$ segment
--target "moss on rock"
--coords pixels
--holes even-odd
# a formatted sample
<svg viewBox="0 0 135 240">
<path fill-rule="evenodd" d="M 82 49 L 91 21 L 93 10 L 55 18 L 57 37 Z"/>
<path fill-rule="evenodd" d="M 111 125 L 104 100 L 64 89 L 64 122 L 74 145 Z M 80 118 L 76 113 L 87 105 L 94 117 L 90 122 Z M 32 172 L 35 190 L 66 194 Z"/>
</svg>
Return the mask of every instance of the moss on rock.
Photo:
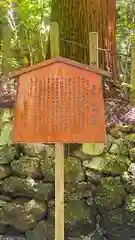
<svg viewBox="0 0 135 240">
<path fill-rule="evenodd" d="M 6 203 L 4 204 L 2 209 L 4 217 L 5 220 L 6 218 L 7 223 L 16 229 L 22 232 L 28 231 L 36 225 L 37 221 L 41 220 L 45 215 L 47 210 L 46 205 L 46 204 L 42 202 L 42 203 L 38 201 L 32 200 L 26 202 L 22 201 L 21 203 L 21 198 L 18 202 L 14 201 L 10 203 Z"/>
<path fill-rule="evenodd" d="M 94 186 L 90 183 L 86 182 L 82 182 L 78 183 L 66 183 L 65 186 L 65 197 L 64 195 L 65 201 L 70 200 L 79 200 L 83 199 L 87 197 L 92 197 L 93 187 Z"/>
<path fill-rule="evenodd" d="M 44 181 L 54 181 L 55 179 L 55 152 L 54 147 L 53 147 L 50 145 L 46 145 L 46 155 L 43 159 L 42 157 L 40 161 L 40 166 L 42 173 L 44 177 Z"/>
<path fill-rule="evenodd" d="M 50 240 L 55 238 L 54 226 L 53 224 L 48 222 L 49 221 L 39 221 L 36 225 L 34 229 L 30 230 L 27 233 L 26 231 L 25 237 L 26 235 L 26 240 L 39 240 L 37 239 L 41 240 L 50 239 Z"/>
<path fill-rule="evenodd" d="M 0 165 L 0 180 L 4 179 L 9 176 L 10 176 L 11 172 L 11 167 L 7 165 Z"/>
<path fill-rule="evenodd" d="M 11 166 L 13 173 L 19 176 L 27 177 L 31 177 L 37 179 L 35 178 L 39 179 L 43 176 L 40 168 L 40 158 L 36 157 L 23 156 L 18 160 L 16 160 L 12 161 Z"/>
<path fill-rule="evenodd" d="M 117 139 L 123 137 L 123 133 L 122 132 L 119 128 L 119 126 L 114 126 L 116 127 L 112 127 L 110 130 L 110 135 Z"/>
<path fill-rule="evenodd" d="M 113 210 L 104 212 L 100 220 L 100 226 L 103 227 L 106 232 L 107 238 L 107 239 L 120 240 L 127 239 L 131 239 L 134 235 L 135 234 L 134 229 L 130 228 L 127 223 L 127 221 L 125 217 L 125 213 L 124 208 L 118 208 Z"/>
<path fill-rule="evenodd" d="M 17 197 L 21 196 L 26 197 L 30 197 L 39 200 L 43 201 L 43 202 L 50 199 L 54 196 L 54 192 L 53 185 L 50 183 L 45 183 L 37 181 L 33 180 L 35 179 L 29 178 L 24 179 L 17 177 L 11 177 L 4 180 L 2 188 L 4 193 L 8 194 L 13 197 Z"/>
<path fill-rule="evenodd" d="M 65 182 L 75 182 L 84 181 L 85 179 L 85 173 L 82 167 L 81 162 L 80 160 L 73 157 L 69 157 L 65 158 L 65 163 L 64 161 L 65 166 L 64 171 L 65 169 Z"/>
<path fill-rule="evenodd" d="M 105 173 L 110 173 L 119 175 L 124 172 L 124 171 L 128 169 L 130 162 L 129 158 L 125 156 L 119 155 L 108 154 L 104 154 L 104 155 L 98 157 L 94 157 L 93 156 L 92 161 L 85 161 L 83 162 L 83 166 L 92 170 L 94 170 Z"/>
<path fill-rule="evenodd" d="M 7 164 L 11 163 L 14 159 L 18 157 L 18 153 L 16 149 L 16 148 L 11 145 L 2 145 L 4 146 L 0 146 L 0 164 Z"/>
<path fill-rule="evenodd" d="M 24 155 L 32 157 L 35 157 L 39 155 L 45 156 L 46 154 L 46 145 L 45 145 L 41 143 L 35 143 L 31 144 L 20 144 L 22 152 Z"/>
<path fill-rule="evenodd" d="M 100 184 L 95 195 L 95 202 L 97 206 L 101 211 L 113 209 L 122 205 L 125 197 L 126 193 L 122 184 L 119 178 L 107 177 L 102 180 L 102 184 Z"/>
</svg>

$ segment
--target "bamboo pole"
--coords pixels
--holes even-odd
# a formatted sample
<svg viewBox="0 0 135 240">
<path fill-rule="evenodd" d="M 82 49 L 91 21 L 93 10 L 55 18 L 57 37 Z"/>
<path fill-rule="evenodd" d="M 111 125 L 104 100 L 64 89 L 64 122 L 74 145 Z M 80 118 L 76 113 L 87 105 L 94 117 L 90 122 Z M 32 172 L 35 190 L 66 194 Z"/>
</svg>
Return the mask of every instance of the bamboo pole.
<svg viewBox="0 0 135 240">
<path fill-rule="evenodd" d="M 55 240 L 64 240 L 64 144 L 62 143 L 56 143 L 55 146 Z M 54 57 L 59 56 L 59 33 L 58 24 L 54 22 L 54 23 L 51 24 L 50 35 L 50 43 L 51 53 L 51 57 Z"/>
</svg>

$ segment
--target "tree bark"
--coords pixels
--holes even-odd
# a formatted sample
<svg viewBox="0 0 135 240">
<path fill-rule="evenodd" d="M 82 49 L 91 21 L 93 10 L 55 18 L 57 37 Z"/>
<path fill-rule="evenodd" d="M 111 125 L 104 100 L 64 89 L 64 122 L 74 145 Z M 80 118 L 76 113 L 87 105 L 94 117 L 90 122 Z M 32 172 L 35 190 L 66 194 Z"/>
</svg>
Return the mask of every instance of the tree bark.
<svg viewBox="0 0 135 240">
<path fill-rule="evenodd" d="M 60 55 L 89 65 L 89 32 L 98 32 L 99 36 L 99 47 L 106 50 L 107 48 L 108 52 L 103 51 L 99 51 L 99 67 L 106 70 L 110 70 L 114 73 L 114 78 L 116 78 L 116 39 L 115 35 L 116 29 L 116 0 L 52 0 L 52 10 L 51 21 L 55 21 L 59 24 L 60 40 Z"/>
</svg>

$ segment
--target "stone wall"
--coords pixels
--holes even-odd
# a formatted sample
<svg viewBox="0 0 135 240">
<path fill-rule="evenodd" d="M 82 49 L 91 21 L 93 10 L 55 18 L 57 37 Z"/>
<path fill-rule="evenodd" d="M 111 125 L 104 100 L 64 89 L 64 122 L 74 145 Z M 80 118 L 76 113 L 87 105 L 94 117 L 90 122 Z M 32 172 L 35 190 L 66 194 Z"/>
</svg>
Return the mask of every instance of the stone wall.
<svg viewBox="0 0 135 240">
<path fill-rule="evenodd" d="M 135 239 L 135 126 L 114 126 L 107 129 L 107 145 L 102 151 L 97 149 L 93 154 L 88 153 L 84 153 L 82 145 L 65 145 L 65 239 L 79 240 L 83 239 L 100 240 L 111 240 L 124 239 L 128 240 Z M 0 146 L 0 234 L 21 234 L 25 236 L 26 240 L 54 240 L 54 219 L 55 215 L 54 196 L 54 180 L 55 176 L 54 165 L 54 146 L 43 144 L 24 144 L 12 145 L 8 140 L 6 144 Z"/>
</svg>

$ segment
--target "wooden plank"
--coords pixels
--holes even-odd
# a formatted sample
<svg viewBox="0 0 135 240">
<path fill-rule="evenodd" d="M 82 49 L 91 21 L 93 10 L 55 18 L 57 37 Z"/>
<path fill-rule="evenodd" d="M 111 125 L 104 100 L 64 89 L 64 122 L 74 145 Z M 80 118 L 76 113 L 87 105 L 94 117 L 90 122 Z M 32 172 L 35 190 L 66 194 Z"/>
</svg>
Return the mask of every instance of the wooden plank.
<svg viewBox="0 0 135 240">
<path fill-rule="evenodd" d="M 64 240 L 64 144 L 62 143 L 56 143 L 55 146 L 55 240 Z M 55 23 L 51 23 L 50 36 L 51 58 L 52 57 L 60 56 L 59 55 L 59 33 L 58 24 L 54 22 Z"/>
<path fill-rule="evenodd" d="M 98 68 L 99 67 L 99 63 L 98 50 L 98 33 L 96 32 L 90 32 L 89 35 L 89 62 L 90 66 Z"/>
<path fill-rule="evenodd" d="M 96 32 L 90 32 L 89 35 L 89 62 L 92 67 L 94 67 L 98 68 L 99 64 L 98 47 L 98 33 Z M 104 143 L 84 143 L 83 146 L 83 152 L 94 156 L 100 155 L 103 151 L 104 147 Z"/>
</svg>

